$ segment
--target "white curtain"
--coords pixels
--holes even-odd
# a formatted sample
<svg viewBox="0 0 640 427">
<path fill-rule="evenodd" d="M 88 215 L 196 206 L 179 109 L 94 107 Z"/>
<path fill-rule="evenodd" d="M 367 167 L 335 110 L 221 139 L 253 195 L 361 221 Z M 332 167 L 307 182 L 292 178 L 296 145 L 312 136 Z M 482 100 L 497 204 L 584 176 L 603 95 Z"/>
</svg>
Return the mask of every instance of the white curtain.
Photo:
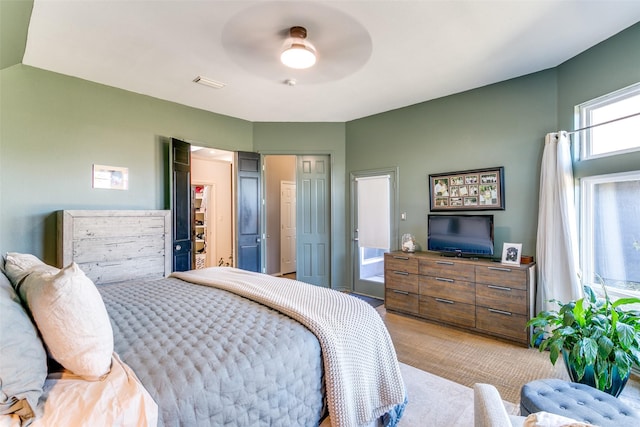
<svg viewBox="0 0 640 427">
<path fill-rule="evenodd" d="M 582 293 L 579 277 L 579 272 L 576 215 L 570 142 L 567 133 L 563 132 L 546 134 L 540 177 L 540 185 L 536 256 L 537 256 L 538 279 L 536 301 L 536 312 L 544 310 L 557 309 L 557 305 L 550 303 L 550 298 L 564 302 L 581 297 Z"/>
<path fill-rule="evenodd" d="M 389 188 L 390 178 L 387 174 L 382 176 L 377 176 L 357 178 L 357 218 L 359 246 L 369 248 L 390 249 L 390 201 L 389 203 L 390 192 Z"/>
</svg>

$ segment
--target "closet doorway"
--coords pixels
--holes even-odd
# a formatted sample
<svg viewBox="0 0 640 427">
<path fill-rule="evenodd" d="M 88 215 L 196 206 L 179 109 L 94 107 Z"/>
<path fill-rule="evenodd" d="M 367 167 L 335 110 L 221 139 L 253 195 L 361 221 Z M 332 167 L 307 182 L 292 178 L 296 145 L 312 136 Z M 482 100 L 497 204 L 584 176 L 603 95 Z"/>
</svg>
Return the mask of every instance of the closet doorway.
<svg viewBox="0 0 640 427">
<path fill-rule="evenodd" d="M 264 167 L 265 208 L 266 226 L 265 269 L 267 274 L 279 276 L 286 275 L 293 278 L 297 277 L 297 266 L 296 247 L 297 243 L 296 212 L 297 201 L 296 196 L 297 191 L 296 182 L 296 155 L 265 155 L 263 159 Z"/>
<path fill-rule="evenodd" d="M 191 145 L 191 176 L 192 202 L 194 214 L 192 228 L 193 228 L 194 268 L 202 268 L 223 265 L 233 266 L 233 195 L 232 190 L 233 152 Z"/>
</svg>

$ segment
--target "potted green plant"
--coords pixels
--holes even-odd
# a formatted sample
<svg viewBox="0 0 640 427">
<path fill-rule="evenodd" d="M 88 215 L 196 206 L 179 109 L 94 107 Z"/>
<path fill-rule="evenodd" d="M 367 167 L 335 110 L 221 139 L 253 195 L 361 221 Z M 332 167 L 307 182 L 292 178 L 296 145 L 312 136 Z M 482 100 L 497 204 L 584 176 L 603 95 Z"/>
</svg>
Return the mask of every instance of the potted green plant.
<svg viewBox="0 0 640 427">
<path fill-rule="evenodd" d="M 543 311 L 529 321 L 527 326 L 534 326 L 532 345 L 538 345 L 540 351 L 549 350 L 550 359 L 554 366 L 558 358 L 562 354 L 567 370 L 572 381 L 585 383 L 617 397 L 626 383 L 633 365 L 640 366 L 640 311 L 635 309 L 622 310 L 621 306 L 632 304 L 640 304 L 640 298 L 621 298 L 612 303 L 603 285 L 605 298 L 598 298 L 591 287 L 584 286 L 584 297 L 567 303 L 551 300 L 559 305 L 559 310 Z"/>
</svg>

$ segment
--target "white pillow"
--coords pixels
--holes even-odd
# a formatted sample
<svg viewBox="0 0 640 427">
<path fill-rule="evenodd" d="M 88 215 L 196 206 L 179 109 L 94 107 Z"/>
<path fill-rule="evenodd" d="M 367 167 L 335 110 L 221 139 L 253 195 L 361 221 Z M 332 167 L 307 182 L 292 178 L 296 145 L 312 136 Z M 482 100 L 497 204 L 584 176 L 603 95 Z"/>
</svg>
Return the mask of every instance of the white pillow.
<svg viewBox="0 0 640 427">
<path fill-rule="evenodd" d="M 76 264 L 72 264 L 55 274 L 49 270 L 36 266 L 25 278 L 19 289 L 22 300 L 26 301 L 37 326 L 52 357 L 65 368 L 88 380 L 97 380 L 109 372 L 113 350 L 113 333 L 109 317 L 99 292 L 93 283 Z"/>
<path fill-rule="evenodd" d="M 596 427 L 594 426 L 559 415 L 542 411 L 531 414 L 524 420 L 523 427 Z"/>
<path fill-rule="evenodd" d="M 18 253 L 13 252 L 5 254 L 5 262 L 4 269 L 5 273 L 12 283 L 15 288 L 18 289 L 22 281 L 27 275 L 36 270 L 55 274 L 60 270 L 46 264 L 34 255 Z"/>
</svg>

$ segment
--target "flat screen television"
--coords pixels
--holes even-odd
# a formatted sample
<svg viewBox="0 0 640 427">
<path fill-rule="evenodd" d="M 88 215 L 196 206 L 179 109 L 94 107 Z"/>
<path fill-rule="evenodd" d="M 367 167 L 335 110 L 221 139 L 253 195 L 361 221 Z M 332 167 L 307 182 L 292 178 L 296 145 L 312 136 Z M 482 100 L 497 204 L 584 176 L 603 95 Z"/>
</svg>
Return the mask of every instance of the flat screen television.
<svg viewBox="0 0 640 427">
<path fill-rule="evenodd" d="M 428 250 L 439 252 L 445 255 L 464 257 L 492 257 L 494 253 L 493 215 L 468 215 L 450 214 L 440 215 L 428 214 Z"/>
</svg>

